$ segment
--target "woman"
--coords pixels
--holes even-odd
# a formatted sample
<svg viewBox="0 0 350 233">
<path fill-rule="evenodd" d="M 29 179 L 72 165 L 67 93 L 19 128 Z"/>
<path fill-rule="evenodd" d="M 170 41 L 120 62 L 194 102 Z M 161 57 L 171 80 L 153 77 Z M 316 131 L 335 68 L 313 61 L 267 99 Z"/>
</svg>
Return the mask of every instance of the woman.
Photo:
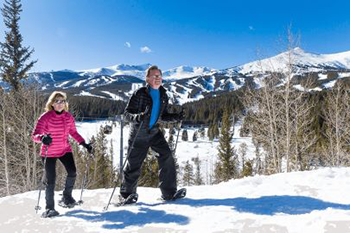
<svg viewBox="0 0 350 233">
<path fill-rule="evenodd" d="M 45 110 L 46 112 L 40 117 L 32 134 L 32 139 L 37 143 L 42 143 L 41 154 L 43 162 L 46 155 L 45 169 L 47 182 L 46 187 L 46 210 L 42 216 L 45 217 L 52 217 L 60 214 L 55 210 L 54 197 L 55 181 L 56 175 L 55 168 L 56 160 L 59 159 L 64 166 L 67 172 L 67 176 L 62 199 L 60 202 L 64 207 L 72 207 L 77 203 L 72 196 L 72 192 L 76 177 L 76 168 L 72 153 L 72 149 L 69 143 L 69 135 L 75 139 L 78 143 L 87 149 L 90 154 L 92 151 L 92 147 L 90 144 L 86 144 L 82 136 L 77 132 L 74 118 L 68 111 L 67 95 L 63 92 L 54 91 L 50 96 L 46 104 Z"/>
</svg>

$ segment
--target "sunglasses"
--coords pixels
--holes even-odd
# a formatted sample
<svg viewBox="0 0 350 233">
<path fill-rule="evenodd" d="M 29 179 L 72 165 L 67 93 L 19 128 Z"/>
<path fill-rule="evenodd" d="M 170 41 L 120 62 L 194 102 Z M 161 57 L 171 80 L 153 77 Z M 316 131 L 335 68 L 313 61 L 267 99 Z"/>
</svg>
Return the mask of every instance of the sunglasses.
<svg viewBox="0 0 350 233">
<path fill-rule="evenodd" d="M 157 78 L 162 78 L 162 75 L 151 75 L 153 76 L 149 76 L 154 79 Z"/>
<path fill-rule="evenodd" d="M 55 100 L 54 103 L 58 104 L 62 104 L 66 103 L 66 100 Z"/>
</svg>

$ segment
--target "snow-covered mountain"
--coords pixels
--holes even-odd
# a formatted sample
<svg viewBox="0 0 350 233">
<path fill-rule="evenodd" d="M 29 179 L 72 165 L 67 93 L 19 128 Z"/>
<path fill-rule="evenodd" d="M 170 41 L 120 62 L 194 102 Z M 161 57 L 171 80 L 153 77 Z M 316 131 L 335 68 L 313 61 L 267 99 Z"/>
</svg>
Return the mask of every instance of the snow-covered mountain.
<svg viewBox="0 0 350 233">
<path fill-rule="evenodd" d="M 272 57 L 248 63 L 237 67 L 231 68 L 235 71 L 245 75 L 260 72 L 282 72 L 288 69 L 288 65 L 292 62 L 295 67 L 297 67 L 297 71 L 306 72 L 321 72 L 328 69 L 346 69 L 350 70 L 350 51 L 340 53 L 332 54 L 320 54 L 308 53 L 298 47 L 291 50 L 277 55 Z"/>
<path fill-rule="evenodd" d="M 314 90 L 320 90 L 332 87 L 338 79 L 350 79 L 350 51 L 333 54 L 316 54 L 305 52 L 300 48 L 296 48 L 290 51 L 281 53 L 272 57 L 225 69 L 219 70 L 206 67 L 201 67 L 181 66 L 167 70 L 163 70 L 164 86 L 170 91 L 169 94 L 174 102 L 179 103 L 184 103 L 200 99 L 209 96 L 215 96 L 228 91 L 236 90 L 246 85 L 259 87 L 261 74 L 265 74 L 273 72 L 282 72 L 286 70 L 289 61 L 292 60 L 294 65 L 293 72 L 299 78 L 305 77 L 309 74 L 312 74 L 316 81 L 317 88 Z M 50 92 L 53 90 L 62 89 L 76 95 L 86 95 L 117 100 L 127 100 L 135 89 L 143 85 L 146 70 L 152 64 L 135 65 L 119 64 L 114 66 L 78 71 L 66 70 L 47 72 L 39 72 L 29 74 L 29 81 L 40 83 L 44 92 Z M 5 86 L 1 81 L 0 85 Z"/>
<path fill-rule="evenodd" d="M 217 72 L 217 70 L 206 67 L 197 67 L 183 66 L 179 66 L 179 67 L 168 70 L 164 72 L 163 73 L 163 78 L 166 80 L 177 80 L 185 78 L 189 78 L 197 76 L 211 75 Z"/>
<path fill-rule="evenodd" d="M 102 68 L 93 69 L 87 70 L 81 70 L 76 72 L 78 72 L 83 76 L 113 76 L 131 76 L 136 77 L 140 79 L 144 79 L 147 68 L 151 66 L 151 64 L 135 65 L 118 64 L 113 66 Z"/>
<path fill-rule="evenodd" d="M 108 232 L 152 232 L 156 233 L 173 232 L 199 232 L 203 233 L 224 232 L 236 232 L 249 233 L 256 232 L 299 233 L 303 232 L 314 233 L 343 233 L 350 232 L 349 218 L 350 214 L 350 168 L 324 168 L 318 170 L 278 174 L 267 176 L 256 176 L 237 180 L 233 180 L 213 186 L 197 186 L 187 187 L 187 198 L 173 202 L 165 203 L 159 200 L 160 190 L 155 188 L 138 188 L 139 199 L 137 204 L 132 206 L 116 207 L 111 204 L 107 212 L 103 210 L 113 189 L 85 190 L 83 194 L 84 204 L 73 209 L 56 208 L 60 216 L 50 219 L 40 218 L 40 212 L 36 214 L 34 208 L 37 202 L 38 191 L 36 191 L 0 198 L 0 226 L 2 232 L 45 232 L 60 233 L 97 232 L 101 233 Z M 72 195 L 78 199 L 80 195 L 80 189 L 75 189 Z M 39 205 L 44 206 L 44 193 Z M 112 201 L 116 203 L 118 188 Z M 58 191 L 55 195 L 56 200 L 60 198 Z"/>
</svg>

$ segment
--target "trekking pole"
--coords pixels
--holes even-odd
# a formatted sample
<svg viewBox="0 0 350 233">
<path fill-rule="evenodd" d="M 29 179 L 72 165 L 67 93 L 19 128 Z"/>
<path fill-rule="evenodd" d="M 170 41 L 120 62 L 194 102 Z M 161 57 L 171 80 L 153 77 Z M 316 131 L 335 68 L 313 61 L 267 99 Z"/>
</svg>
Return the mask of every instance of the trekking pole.
<svg viewBox="0 0 350 233">
<path fill-rule="evenodd" d="M 181 128 L 183 120 L 181 120 L 179 124 L 179 127 L 177 136 L 175 146 L 173 153 L 175 155 L 176 150 L 178 142 L 178 140 Z M 183 111 L 183 107 L 181 107 L 181 114 Z"/>
<path fill-rule="evenodd" d="M 125 160 L 122 166 L 122 167 L 121 171 L 123 171 L 127 161 L 133 148 L 135 142 L 141 128 L 143 124 L 143 121 L 141 121 L 141 122 L 136 133 L 134 138 L 129 149 Z M 113 196 L 119 181 L 120 181 L 122 174 L 123 173 L 120 173 L 118 177 L 114 187 L 111 195 L 107 205 L 108 206 L 104 207 L 104 211 L 107 211 Z"/>
<path fill-rule="evenodd" d="M 82 199 L 84 187 L 86 186 L 86 182 L 89 170 L 90 165 L 92 158 L 91 160 L 92 156 L 92 153 L 91 153 L 87 163 L 86 162 L 85 172 L 83 178 L 81 190 L 80 200 L 76 203 L 79 205 L 83 204 L 83 200 Z"/>
<path fill-rule="evenodd" d="M 44 185 L 45 185 L 45 179 L 46 171 L 45 173 L 46 162 L 48 150 L 48 146 L 46 146 L 45 151 L 45 156 L 43 164 L 43 173 L 41 181 L 41 185 L 39 187 L 39 192 L 37 204 L 35 207 L 36 213 L 42 208 L 39 205 L 41 194 L 41 189 L 42 191 L 41 186 Z"/>
<path fill-rule="evenodd" d="M 179 127 L 177 136 L 175 146 L 173 153 L 175 155 L 176 150 L 178 142 L 178 140 L 181 128 L 182 124 L 182 119 L 179 124 Z"/>
</svg>

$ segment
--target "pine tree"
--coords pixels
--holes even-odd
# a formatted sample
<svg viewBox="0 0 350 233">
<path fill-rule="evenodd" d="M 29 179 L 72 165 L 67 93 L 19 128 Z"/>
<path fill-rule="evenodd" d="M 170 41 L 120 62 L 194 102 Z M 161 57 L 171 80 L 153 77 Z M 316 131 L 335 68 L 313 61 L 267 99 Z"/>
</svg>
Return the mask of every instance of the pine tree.
<svg viewBox="0 0 350 233">
<path fill-rule="evenodd" d="M 246 153 L 247 155 L 247 150 L 248 148 L 246 143 L 241 143 L 239 147 L 238 152 L 241 158 L 242 164 L 242 175 L 243 177 L 247 175 L 243 175 L 243 174 L 247 174 L 247 171 L 244 169 L 248 169 L 246 167 L 246 162 L 248 161 L 245 161 Z M 251 167 L 251 162 L 250 165 Z"/>
<path fill-rule="evenodd" d="M 237 159 L 235 150 L 231 143 L 233 136 L 231 129 L 230 114 L 226 109 L 222 119 L 221 131 L 221 135 L 219 139 L 219 145 L 218 150 L 219 152 L 218 157 L 218 161 L 216 165 L 215 172 L 215 176 L 216 182 L 227 181 L 237 176 L 236 161 Z"/>
<path fill-rule="evenodd" d="M 204 139 L 205 135 L 205 128 L 203 127 L 201 127 L 198 131 L 199 134 L 202 139 Z"/>
<path fill-rule="evenodd" d="M 187 159 L 185 166 L 184 166 L 183 183 L 186 186 L 190 186 L 194 185 L 195 182 L 194 181 L 193 167 Z"/>
<path fill-rule="evenodd" d="M 103 127 L 101 126 L 98 133 L 96 137 L 92 137 L 90 140 L 94 146 L 94 161 L 91 165 L 90 169 L 91 179 L 91 183 L 90 188 L 104 188 L 109 187 L 112 183 L 114 177 L 111 176 L 113 169 L 111 165 L 110 157 L 107 151 L 107 142 Z"/>
<path fill-rule="evenodd" d="M 156 157 L 154 155 L 155 152 L 154 152 L 150 149 L 148 152 L 146 157 L 141 168 L 141 174 L 138 182 L 140 186 L 147 187 L 157 187 L 159 182 L 158 175 L 158 165 Z"/>
<path fill-rule="evenodd" d="M 113 186 L 113 182 L 117 179 L 115 178 L 118 177 L 118 170 L 117 172 L 114 166 L 114 152 L 113 141 L 111 138 L 110 143 L 110 154 L 109 152 L 110 158 L 110 164 L 111 170 L 110 168 L 111 175 L 110 173 L 111 179 L 110 178 L 111 183 L 111 187 Z"/>
<path fill-rule="evenodd" d="M 242 177 L 251 176 L 252 176 L 253 173 L 252 162 L 251 160 L 247 160 L 249 161 L 245 161 L 244 165 L 243 163 Z"/>
<path fill-rule="evenodd" d="M 198 134 L 196 130 L 193 135 L 193 139 L 192 137 L 193 142 L 197 141 L 197 136 L 198 138 L 197 134 Z"/>
<path fill-rule="evenodd" d="M 77 176 L 75 184 L 75 188 L 81 188 L 82 183 L 83 181 L 83 177 L 86 171 L 86 165 L 91 157 L 86 151 L 87 150 L 82 150 L 78 144 L 72 139 L 70 139 L 70 144 L 71 144 L 74 157 L 74 159 L 77 171 Z M 61 174 L 57 172 L 56 171 L 57 176 L 56 180 L 57 179 L 58 181 Z M 85 184 L 87 184 L 87 180 L 86 179 Z M 62 163 L 57 163 L 60 164 Z"/>
<path fill-rule="evenodd" d="M 253 174 L 260 174 L 260 175 L 264 173 L 264 165 L 262 160 L 261 159 L 261 154 L 260 150 L 261 146 L 259 143 L 254 140 L 253 139 L 253 143 L 255 147 L 255 157 L 253 163 L 254 164 L 253 169 Z"/>
<path fill-rule="evenodd" d="M 201 172 L 201 160 L 200 162 L 198 155 L 197 157 L 192 159 L 193 163 L 194 162 L 196 170 L 194 184 L 197 185 L 203 185 L 204 183 Z"/>
<path fill-rule="evenodd" d="M 20 14 L 22 11 L 22 5 L 20 0 L 5 0 L 5 2 L 2 9 L 1 9 L 5 25 L 9 30 L 5 32 L 5 42 L 0 43 L 1 48 L 0 55 L 0 74 L 5 82 L 9 83 L 16 92 L 21 86 L 20 81 L 27 78 L 27 73 L 33 66 L 37 61 L 28 61 L 34 50 L 27 47 L 22 46 L 23 39 L 21 34 L 19 30 L 19 26 Z"/>
<path fill-rule="evenodd" d="M 220 133 L 218 124 L 216 123 L 214 123 L 212 127 L 212 132 L 214 140 L 215 139 L 219 138 Z"/>
<path fill-rule="evenodd" d="M 173 151 L 175 146 L 174 136 L 171 134 L 170 133 L 168 140 L 168 144 L 170 149 Z"/>
<path fill-rule="evenodd" d="M 182 133 L 182 141 L 188 141 L 188 133 L 186 129 L 184 129 Z"/>
</svg>

